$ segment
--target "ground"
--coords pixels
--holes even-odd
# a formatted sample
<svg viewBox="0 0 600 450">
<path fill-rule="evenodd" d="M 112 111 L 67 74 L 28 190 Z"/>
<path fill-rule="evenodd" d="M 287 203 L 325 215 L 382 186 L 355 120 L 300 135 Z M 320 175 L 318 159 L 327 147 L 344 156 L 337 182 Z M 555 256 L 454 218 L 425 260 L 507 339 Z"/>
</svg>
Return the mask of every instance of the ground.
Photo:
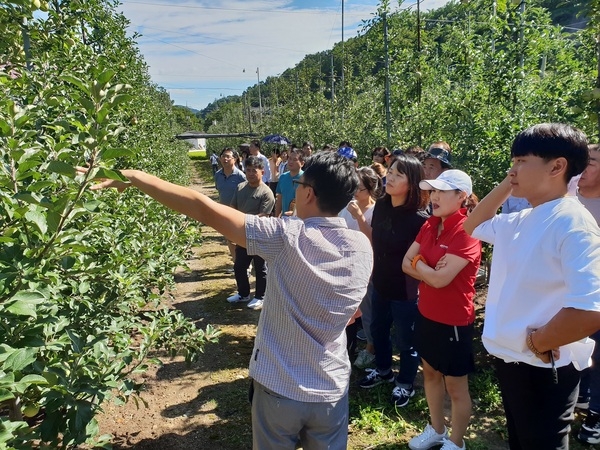
<svg viewBox="0 0 600 450">
<path fill-rule="evenodd" d="M 164 364 L 144 374 L 147 389 L 142 396 L 148 407 L 139 402 L 139 409 L 133 401 L 121 407 L 107 402 L 99 419 L 101 433 L 112 433 L 114 449 L 156 450 L 197 449 L 238 450 L 251 448 L 250 407 L 247 398 L 249 380 L 247 369 L 260 312 L 248 309 L 244 304 L 229 304 L 225 299 L 236 291 L 232 273 L 226 272 L 232 265 L 224 239 L 212 229 L 202 225 L 203 242 L 188 262 L 189 270 L 181 269 L 176 276 L 177 288 L 170 303 L 203 328 L 209 323 L 223 331 L 218 344 L 208 344 L 199 361 L 189 366 L 180 358 L 161 358 Z M 350 398 L 351 422 L 348 449 L 407 449 L 406 442 L 423 427 L 427 420 L 427 411 L 420 374 L 416 382 L 418 393 L 409 406 L 398 411 L 389 406 L 389 386 L 379 386 L 366 392 L 356 387 L 356 382 L 364 373 L 354 370 Z M 474 412 L 467 443 L 469 450 L 504 450 L 508 448 L 503 438 L 505 431 L 501 407 L 488 405 L 496 402 L 497 391 L 489 379 L 489 364 L 483 351 L 479 351 L 478 373 L 473 382 L 483 386 L 470 385 L 480 393 L 473 396 Z M 214 197 L 209 165 L 199 166 L 207 183 L 197 175 L 191 187 Z M 476 299 L 480 322 L 486 291 L 481 288 Z M 585 448 L 575 444 L 574 449 Z"/>
</svg>

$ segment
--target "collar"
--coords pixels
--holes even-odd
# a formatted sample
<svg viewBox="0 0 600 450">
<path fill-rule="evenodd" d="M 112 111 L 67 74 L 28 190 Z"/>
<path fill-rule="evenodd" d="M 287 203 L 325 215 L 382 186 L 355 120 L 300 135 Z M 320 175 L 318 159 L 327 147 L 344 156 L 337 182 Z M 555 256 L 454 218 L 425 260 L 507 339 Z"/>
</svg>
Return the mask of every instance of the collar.
<svg viewBox="0 0 600 450">
<path fill-rule="evenodd" d="M 319 216 L 315 216 L 305 219 L 304 220 L 305 226 L 315 227 L 336 228 L 347 228 L 346 220 L 338 216 L 330 217 Z"/>
<path fill-rule="evenodd" d="M 449 230 L 453 228 L 462 220 L 466 218 L 467 208 L 461 208 L 453 214 L 447 218 L 444 222 L 444 231 Z M 427 220 L 432 227 L 436 227 L 441 223 L 441 218 L 433 215 Z"/>
</svg>

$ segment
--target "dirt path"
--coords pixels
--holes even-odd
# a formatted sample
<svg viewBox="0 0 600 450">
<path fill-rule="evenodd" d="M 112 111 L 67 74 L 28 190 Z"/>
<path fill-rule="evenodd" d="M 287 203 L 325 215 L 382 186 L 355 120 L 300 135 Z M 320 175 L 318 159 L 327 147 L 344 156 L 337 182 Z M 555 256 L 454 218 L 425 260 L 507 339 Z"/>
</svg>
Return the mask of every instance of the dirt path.
<svg viewBox="0 0 600 450">
<path fill-rule="evenodd" d="M 218 344 L 209 344 L 197 363 L 187 367 L 182 358 L 161 358 L 164 364 L 159 368 L 151 368 L 139 381 L 145 381 L 147 388 L 142 397 L 149 405 L 137 408 L 134 402 L 119 406 L 109 403 L 104 406 L 104 413 L 98 418 L 101 432 L 113 434 L 114 449 L 157 450 L 196 449 L 237 450 L 250 449 L 252 443 L 250 408 L 247 398 L 248 376 L 247 369 L 260 312 L 250 310 L 244 305 L 229 304 L 225 298 L 235 292 L 234 275 L 226 271 L 233 266 L 224 239 L 212 229 L 202 225 L 203 242 L 188 262 L 189 271 L 181 270 L 176 275 L 177 289 L 171 304 L 204 328 L 209 323 L 223 331 Z M 367 392 L 356 387 L 356 381 L 363 375 L 361 371 L 353 371 L 350 391 L 352 420 L 356 420 L 358 409 L 372 410 L 370 422 L 351 424 L 348 448 L 356 449 L 371 448 L 406 448 L 405 443 L 427 419 L 425 399 L 421 398 L 401 413 L 389 410 L 389 394 L 384 387 Z M 495 410 L 473 420 L 471 427 L 470 446 L 482 450 L 503 450 L 507 448 L 500 434 L 502 419 Z M 212 196 L 217 196 L 211 184 L 205 184 L 197 177 L 191 187 Z M 422 390 L 422 379 L 420 373 L 415 384 Z"/>
<path fill-rule="evenodd" d="M 226 298 L 235 291 L 234 275 L 226 271 L 233 266 L 224 239 L 210 227 L 202 226 L 203 244 L 194 250 L 194 257 L 188 261 L 189 271 L 181 269 L 176 276 L 177 289 L 171 304 L 204 328 L 206 324 L 211 324 L 223 331 L 218 344 L 209 344 L 198 362 L 187 367 L 182 358 L 160 358 L 165 365 L 150 370 L 143 376 L 148 388 L 142 397 L 148 404 L 147 408 L 140 403 L 139 410 L 133 402 L 120 406 L 107 402 L 99 419 L 101 433 L 114 434 L 113 442 L 116 449 L 129 448 L 155 450 L 186 449 L 192 448 L 237 449 L 251 448 L 250 408 L 247 399 L 248 373 L 247 369 L 260 312 L 251 310 L 242 305 L 227 304 Z M 205 184 L 197 177 L 191 187 L 216 198 L 216 192 L 211 184 Z"/>
</svg>

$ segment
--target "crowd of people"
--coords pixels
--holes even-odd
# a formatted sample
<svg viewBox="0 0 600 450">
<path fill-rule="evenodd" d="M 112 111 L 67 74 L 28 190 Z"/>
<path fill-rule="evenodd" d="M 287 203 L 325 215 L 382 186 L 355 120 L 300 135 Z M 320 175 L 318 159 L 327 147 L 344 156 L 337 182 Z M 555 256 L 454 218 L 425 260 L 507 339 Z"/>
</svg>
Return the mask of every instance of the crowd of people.
<svg viewBox="0 0 600 450">
<path fill-rule="evenodd" d="M 214 175 L 220 201 L 137 170 L 122 170 L 129 183 L 105 179 L 91 189 L 136 187 L 161 203 L 218 230 L 229 242 L 238 292 L 226 300 L 245 303 L 261 312 L 250 364 L 253 443 L 254 449 L 346 449 L 348 432 L 348 396 L 352 360 L 357 370 L 368 369 L 357 385 L 365 390 L 384 383 L 392 384 L 391 401 L 398 409 L 407 405 L 415 394 L 415 377 L 422 366 L 425 396 L 431 422 L 407 444 L 413 450 L 440 446 L 444 450 L 466 449 L 465 437 L 472 413 L 468 377 L 474 370 L 475 310 L 473 300 L 481 256 L 481 241 L 494 245 L 482 340 L 495 365 L 507 422 L 510 449 L 566 449 L 575 406 L 589 409 L 578 438 L 587 443 L 600 443 L 600 350 L 594 348 L 600 328 L 600 151 L 580 130 L 565 124 L 538 124 L 524 130 L 515 137 L 510 152 L 512 164 L 505 178 L 479 203 L 469 175 L 453 166 L 451 147 L 444 141 L 433 142 L 426 150 L 414 146 L 402 151 L 376 147 L 371 152 L 372 164 L 358 168 L 358 155 L 348 141 L 316 151 L 311 141 L 263 156 L 260 141 L 222 150 Z M 357 324 L 361 322 L 367 345 L 357 354 Z M 252 299 L 247 275 L 252 261 L 257 285 Z M 445 420 L 444 403 L 447 394 L 451 404 L 450 421 Z M 394 350 L 401 358 L 395 374 L 393 364 Z M 580 392 L 579 383 L 582 372 L 585 381 Z"/>
</svg>

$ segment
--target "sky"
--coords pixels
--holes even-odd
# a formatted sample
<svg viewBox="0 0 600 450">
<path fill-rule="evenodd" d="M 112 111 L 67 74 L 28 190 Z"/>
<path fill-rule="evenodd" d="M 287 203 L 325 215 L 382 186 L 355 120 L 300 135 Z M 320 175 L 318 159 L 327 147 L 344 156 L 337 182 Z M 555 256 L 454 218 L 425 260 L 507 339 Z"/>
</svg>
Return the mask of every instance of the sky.
<svg viewBox="0 0 600 450">
<path fill-rule="evenodd" d="M 147 64 L 153 81 L 166 89 L 174 103 L 200 110 L 216 99 L 230 95 L 240 95 L 249 87 L 298 64 L 306 55 L 330 49 L 342 39 L 342 1 L 344 1 L 344 40 L 355 36 L 362 27 L 362 21 L 372 19 L 380 0 L 122 0 L 121 10 L 130 23 L 129 32 L 142 34 L 137 39 L 139 48 Z M 421 0 L 421 10 L 426 11 L 444 5 L 448 0 Z M 405 0 L 400 8 L 415 7 L 417 0 Z M 398 9 L 398 1 L 390 0 L 392 10 Z"/>
</svg>

